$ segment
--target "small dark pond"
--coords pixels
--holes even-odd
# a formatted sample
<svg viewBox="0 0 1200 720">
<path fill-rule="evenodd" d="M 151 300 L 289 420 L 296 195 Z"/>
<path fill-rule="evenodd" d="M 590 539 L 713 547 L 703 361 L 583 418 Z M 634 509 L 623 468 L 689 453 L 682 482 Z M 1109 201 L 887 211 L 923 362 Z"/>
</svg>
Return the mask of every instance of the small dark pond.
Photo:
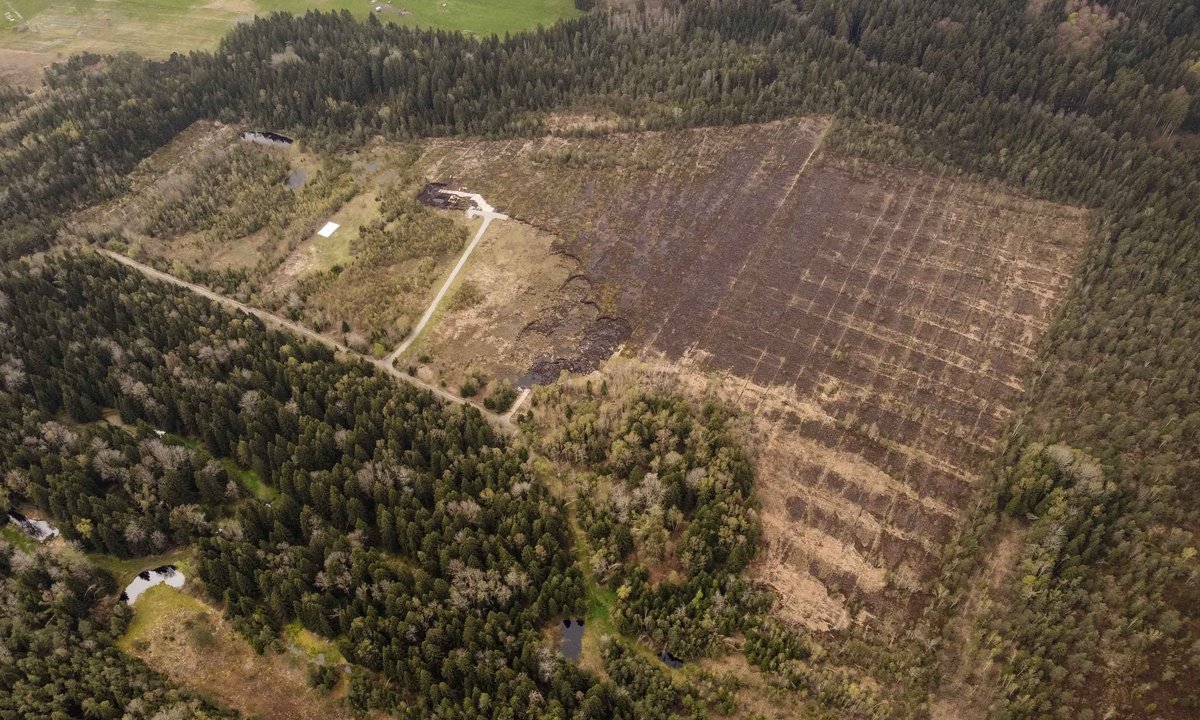
<svg viewBox="0 0 1200 720">
<path fill-rule="evenodd" d="M 15 527 L 28 536 L 40 543 L 44 542 L 59 534 L 58 530 L 45 521 L 29 518 L 14 509 L 8 512 L 8 519 Z"/>
<path fill-rule="evenodd" d="M 572 620 L 564 618 L 563 623 L 562 652 L 565 656 L 572 660 L 578 660 L 581 655 L 585 621 L 581 619 Z"/>
<path fill-rule="evenodd" d="M 665 650 L 659 654 L 659 659 L 672 669 L 678 669 L 683 667 L 685 663 L 680 659 L 676 657 L 669 652 Z"/>
<path fill-rule="evenodd" d="M 121 600 L 130 604 L 134 603 L 141 594 L 151 587 L 163 583 L 175 588 L 182 588 L 186 579 L 175 565 L 163 565 L 155 568 L 141 571 L 120 596 Z"/>
</svg>

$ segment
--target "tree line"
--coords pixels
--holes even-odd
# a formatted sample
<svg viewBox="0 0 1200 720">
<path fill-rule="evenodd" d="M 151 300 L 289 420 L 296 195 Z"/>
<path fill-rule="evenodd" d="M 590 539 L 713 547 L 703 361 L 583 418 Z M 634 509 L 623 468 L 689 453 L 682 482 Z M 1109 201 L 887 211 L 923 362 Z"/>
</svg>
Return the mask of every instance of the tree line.
<svg viewBox="0 0 1200 720">
<path fill-rule="evenodd" d="M 11 264 L 0 273 L 0 355 L 5 366 L 0 456 L 5 501 L 34 504 L 61 524 L 62 535 L 86 548 L 135 557 L 186 542 L 197 546 L 196 572 L 202 587 L 260 652 L 279 649 L 280 631 L 292 621 L 335 642 L 353 668 L 346 699 L 357 713 L 378 710 L 415 717 L 641 718 L 626 689 L 581 670 L 548 648 L 539 628 L 583 612 L 584 590 L 564 506 L 530 468 L 527 450 L 510 445 L 475 409 L 444 405 L 430 393 L 396 383 L 364 362 L 340 362 L 324 347 L 265 329 L 257 318 L 235 314 L 175 286 L 151 282 L 106 258 L 85 251 L 59 253 Z M 129 611 L 111 608 L 116 585 L 109 579 L 87 591 L 115 619 L 112 637 L 80 625 L 83 648 L 118 636 Z M 217 456 L 257 473 L 277 492 L 258 500 L 234 483 Z M 17 665 L 6 671 L 12 687 L 37 687 L 44 679 Z M 124 427 L 102 420 L 99 408 L 115 408 Z M 173 437 L 196 438 L 199 448 L 179 444 Z"/>
<path fill-rule="evenodd" d="M 1025 445 L 1066 445 L 1093 457 L 1119 491 L 1101 496 L 1103 511 L 1071 522 L 1066 542 L 1051 547 L 1065 559 L 1096 541 L 1096 553 L 1079 553 L 1070 574 L 1043 569 L 1045 602 L 1023 604 L 1017 594 L 995 614 L 1003 619 L 1027 616 L 1029 632 L 1003 635 L 996 712 L 1003 717 L 1080 716 L 1111 706 L 1128 715 L 1152 711 L 1181 718 L 1196 711 L 1200 698 L 1183 680 L 1193 674 L 1195 632 L 1195 591 L 1169 559 L 1198 529 L 1196 435 L 1200 427 L 1200 361 L 1192 346 L 1200 331 L 1200 287 L 1191 280 L 1200 268 L 1200 150 L 1186 137 L 1200 129 L 1198 11 L 1189 0 L 1111 1 L 1107 10 L 1120 19 L 1090 51 L 1061 45 L 1058 30 L 1072 19 L 1065 3 L 910 1 L 873 2 L 715 0 L 665 5 L 655 12 L 614 11 L 500 39 L 407 29 L 337 14 L 276 15 L 237 27 L 216 50 L 154 63 L 132 56 L 75 58 L 48 71 L 45 90 L 33 96 L 6 94 L 0 101 L 5 124 L 0 132 L 0 213 L 9 218 L 2 244 L 5 259 L 44 248 L 56 237 L 62 212 L 121 193 L 129 168 L 192 121 L 207 116 L 295 131 L 315 146 L 351 146 L 376 134 L 399 138 L 468 132 L 487 136 L 537 134 L 548 111 L 581 107 L 614 112 L 629 128 L 753 122 L 797 113 L 830 112 L 855 123 L 840 147 L 866 156 L 939 163 L 1003 181 L 1032 195 L 1092 207 L 1094 229 L 1069 296 L 1045 339 L 1029 407 L 998 467 L 988 518 L 971 525 L 946 560 L 946 594 L 933 599 L 913 654 L 919 658 L 901 712 L 920 714 L 936 674 L 937 640 L 982 542 L 981 530 L 1009 505 Z M 1021 521 L 1048 531 L 1061 527 L 1051 505 L 1032 504 Z M 1129 648 L 1116 666 L 1089 662 L 1105 645 Z M 895 158 L 897 143 L 880 141 L 877 124 L 887 124 L 906 152 Z M 226 419 L 199 432 L 222 444 Z M 272 63 L 272 56 L 291 48 L 299 61 Z M 92 391 L 68 379 L 81 398 Z"/>
</svg>

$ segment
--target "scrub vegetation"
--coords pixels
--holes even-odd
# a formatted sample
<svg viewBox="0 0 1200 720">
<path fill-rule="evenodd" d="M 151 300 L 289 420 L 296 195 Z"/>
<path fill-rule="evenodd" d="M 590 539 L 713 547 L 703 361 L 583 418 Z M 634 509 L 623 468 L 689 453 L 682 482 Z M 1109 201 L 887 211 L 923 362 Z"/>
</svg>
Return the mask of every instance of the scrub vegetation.
<svg viewBox="0 0 1200 720">
<path fill-rule="evenodd" d="M 135 169 L 137 190 L 103 208 L 78 214 L 73 229 L 167 272 L 298 322 L 367 354 L 396 345 L 418 319 L 466 241 L 466 229 L 455 220 L 419 205 L 413 198 L 417 184 L 409 147 L 383 147 L 365 157 L 277 148 L 242 142 L 224 126 L 201 122 Z M 316 232 L 329 220 L 340 226 L 330 237 L 323 237 Z M 289 188 L 287 179 L 303 175 L 303 183 Z"/>
<path fill-rule="evenodd" d="M 77 56 L 48 70 L 39 90 L 0 93 L 0 507 L 32 507 L 55 523 L 64 539 L 46 547 L 0 541 L 0 716 L 118 718 L 232 715 L 164 660 L 168 646 L 146 645 L 150 666 L 116 646 L 131 618 L 97 552 L 139 565 L 150 555 L 187 553 L 189 586 L 268 667 L 295 646 L 308 683 L 346 712 L 431 717 L 1195 718 L 1196 712 L 1200 431 L 1200 207 L 1200 18 L 1187 0 L 1079 2 L 717 0 L 624 5 L 507 38 L 416 30 L 347 14 L 276 15 L 238 25 L 207 51 L 167 58 Z M 466 183 L 507 214 L 463 271 L 464 302 L 440 307 L 405 379 L 376 362 L 406 334 L 478 225 L 413 200 L 427 181 Z M 93 248 L 125 254 L 366 351 L 358 356 L 277 331 L 184 286 L 161 283 Z M 590 620 L 580 665 L 557 654 L 545 629 L 580 616 Z M 463 403 L 440 385 L 503 408 L 504 382 L 542 385 L 510 419 Z M 250 128 L 294 136 L 289 147 L 243 146 L 235 135 Z M 331 642 L 351 671 L 342 679 L 302 648 Z M 486 327 L 514 306 L 490 344 Z"/>
<path fill-rule="evenodd" d="M 311 688 L 308 681 L 310 668 L 328 668 L 339 681 L 344 674 L 343 667 L 332 654 L 327 658 L 308 657 L 301 642 L 289 645 L 280 652 L 257 654 L 243 636 L 214 608 L 199 599 L 164 586 L 156 586 L 139 597 L 130 626 L 118 641 L 118 647 L 142 661 L 172 681 L 191 688 L 249 717 L 267 720 L 342 718 L 352 717 L 343 703 L 336 685 L 333 692 Z"/>
</svg>

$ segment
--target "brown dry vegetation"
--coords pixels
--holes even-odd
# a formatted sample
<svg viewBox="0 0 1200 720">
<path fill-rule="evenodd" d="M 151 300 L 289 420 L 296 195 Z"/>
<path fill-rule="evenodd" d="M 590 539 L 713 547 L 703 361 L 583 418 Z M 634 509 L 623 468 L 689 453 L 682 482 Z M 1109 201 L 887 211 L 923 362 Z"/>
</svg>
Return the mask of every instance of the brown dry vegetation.
<svg viewBox="0 0 1200 720">
<path fill-rule="evenodd" d="M 139 657 L 170 679 L 247 715 L 265 720 L 334 720 L 351 717 L 337 694 L 321 694 L 309 687 L 306 680 L 307 657 L 301 651 L 258 655 L 218 612 L 204 602 L 165 586 L 158 586 L 147 591 L 136 603 L 133 625 L 120 643 L 123 649 Z"/>
<path fill-rule="evenodd" d="M 25 88 L 35 88 L 39 86 L 46 66 L 63 58 L 45 54 L 7 48 L 0 48 L 0 86 L 6 85 Z"/>
<path fill-rule="evenodd" d="M 589 367 L 608 355 L 626 332 L 624 327 L 603 315 L 592 300 L 592 289 L 573 258 L 554 251 L 554 236 L 515 220 L 493 222 L 462 273 L 458 284 L 434 321 L 397 364 L 403 365 L 413 358 L 428 356 L 432 363 L 421 371 L 430 380 L 444 380 L 451 388 L 460 385 L 471 372 L 480 371 L 485 377 L 508 380 L 518 385 L 553 382 L 562 370 L 577 370 Z M 473 288 L 471 302 L 456 302 L 456 293 L 463 287 Z"/>
<path fill-rule="evenodd" d="M 818 716 L 813 709 L 807 706 L 800 695 L 779 687 L 766 675 L 749 663 L 743 654 L 735 652 L 720 658 L 704 658 L 685 669 L 691 679 L 708 674 L 718 678 L 735 680 L 738 689 L 735 695 L 735 710 L 731 718 L 750 718 L 766 720 L 790 720 L 797 718 Z"/>
<path fill-rule="evenodd" d="M 1112 15 L 1106 5 L 1089 3 L 1084 0 L 1067 0 L 1066 6 L 1067 18 L 1057 27 L 1056 38 L 1060 46 L 1067 51 L 1082 53 L 1090 51 L 1101 45 L 1105 36 L 1120 25 L 1125 19 L 1123 12 Z"/>
<path fill-rule="evenodd" d="M 423 306 L 454 257 L 425 258 L 330 275 L 334 263 L 353 268 L 356 228 L 377 214 L 380 189 L 401 174 L 415 190 L 421 179 L 460 181 L 515 218 L 494 223 L 458 282 L 474 290 L 469 302 L 448 302 L 401 364 L 429 355 L 421 375 L 456 387 L 468 373 L 538 383 L 599 366 L 628 335 L 647 366 L 710 389 L 748 412 L 748 437 L 758 460 L 765 543 L 754 573 L 778 591 L 784 616 L 818 631 L 846 627 L 857 611 L 902 620 L 917 608 L 940 551 L 970 501 L 1022 389 L 1022 380 L 1066 283 L 1085 234 L 1083 211 L 1034 201 L 958 175 L 911 172 L 837 154 L 821 147 L 831 121 L 817 118 L 728 128 L 495 141 L 439 140 L 425 142 L 415 163 L 398 148 L 378 146 L 353 161 L 357 194 L 340 207 L 300 220 L 303 234 L 272 227 L 218 247 L 175 237 L 159 245 L 131 236 L 137 250 L 194 268 L 238 267 L 258 274 L 251 300 L 271 304 L 324 276 L 303 305 L 304 318 L 339 336 L 342 317 L 354 324 L 350 339 L 366 342 L 365 323 L 394 341 Z M 96 212 L 130 225 L 141 203 L 193 157 L 232 141 L 226 128 L 196 128 L 147 162 L 130 201 Z M 345 226 L 337 243 L 312 238 L 312 231 L 331 214 Z M 289 162 L 315 173 L 320 161 L 289 148 Z"/>
<path fill-rule="evenodd" d="M 723 393 L 752 415 L 767 544 L 755 572 L 779 591 L 786 615 L 817 630 L 846 626 L 857 597 L 872 614 L 887 606 L 905 618 L 974 489 L 1022 390 L 1022 377 L 1066 284 L 1085 235 L 1083 211 L 1034 201 L 973 180 L 905 171 L 821 151 L 829 120 L 809 119 L 735 128 L 494 142 L 442 141 L 430 143 L 421 161 L 429 178 L 457 178 L 512 215 L 560 237 L 557 249 L 578 259 L 602 310 L 624 320 L 645 357 L 661 356 L 687 374 L 715 378 Z"/>
<path fill-rule="evenodd" d="M 200 121 L 142 163 L 130 176 L 131 192 L 117 201 L 93 208 L 77 216 L 72 226 L 78 235 L 116 235 L 122 242 L 110 247 L 251 304 L 289 316 L 363 352 L 382 352 L 400 340 L 424 310 L 466 239 L 468 227 L 454 228 L 457 218 L 416 207 L 419 223 L 401 223 L 423 237 L 428 226 L 436 226 L 441 240 L 454 236 L 457 242 L 442 242 L 435 253 L 410 256 L 405 247 L 380 248 L 360 241 L 360 228 L 380 219 L 383 199 L 396 193 L 409 195 L 413 178 L 408 174 L 412 160 L 405 147 L 378 145 L 353 156 L 334 159 L 306 152 L 299 144 L 283 149 L 240 143 L 236 128 Z M 289 191 L 290 204 L 276 212 L 262 211 L 268 221 L 251 234 L 226 237 L 198 230 L 158 237 L 147 233 L 146 224 L 167 198 L 185 197 L 212 162 L 238 148 L 262 155 L 264 162 L 271 158 L 305 177 L 302 186 Z M 258 213 L 276 188 L 262 187 L 233 199 Z M 342 226 L 328 239 L 315 233 L 328 219 Z"/>
<path fill-rule="evenodd" d="M 933 720 L 969 720 L 986 718 L 992 697 L 988 689 L 995 687 L 1001 669 L 979 641 L 979 629 L 990 613 L 997 611 L 995 598 L 1011 588 L 1017 571 L 1024 534 L 1022 526 L 1011 519 L 1006 519 L 991 537 L 990 545 L 981 555 L 984 561 L 975 581 L 968 588 L 957 613 L 947 629 L 948 642 L 943 653 L 942 667 L 947 671 L 929 700 Z"/>
</svg>

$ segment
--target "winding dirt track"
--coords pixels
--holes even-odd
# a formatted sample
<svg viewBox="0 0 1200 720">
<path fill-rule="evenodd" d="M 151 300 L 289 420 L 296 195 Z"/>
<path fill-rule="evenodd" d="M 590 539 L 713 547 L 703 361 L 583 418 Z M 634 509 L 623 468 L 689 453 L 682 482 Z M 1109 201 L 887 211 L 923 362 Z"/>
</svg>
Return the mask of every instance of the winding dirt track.
<svg viewBox="0 0 1200 720">
<path fill-rule="evenodd" d="M 181 287 L 215 302 L 257 317 L 269 326 L 297 334 L 331 348 L 338 352 L 364 360 L 389 375 L 407 384 L 429 391 L 447 402 L 474 407 L 495 426 L 506 432 L 516 432 L 511 420 L 511 414 L 501 416 L 475 403 L 395 369 L 387 358 L 377 360 L 354 350 L 345 345 L 301 325 L 267 311 L 247 305 L 203 287 L 163 272 L 118 253 L 105 249 L 97 249 L 98 252 L 153 279 Z"/>
</svg>

